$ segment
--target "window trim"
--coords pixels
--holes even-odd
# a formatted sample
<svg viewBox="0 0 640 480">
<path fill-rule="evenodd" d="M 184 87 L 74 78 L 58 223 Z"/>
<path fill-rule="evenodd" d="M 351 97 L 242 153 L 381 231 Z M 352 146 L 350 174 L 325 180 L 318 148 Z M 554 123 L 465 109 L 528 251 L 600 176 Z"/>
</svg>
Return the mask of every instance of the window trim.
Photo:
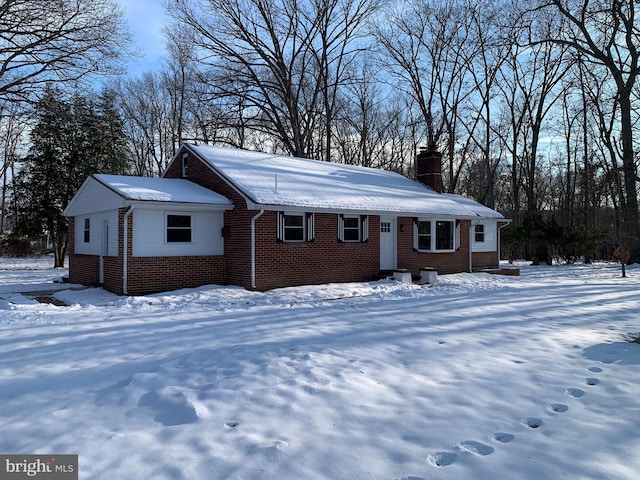
<svg viewBox="0 0 640 480">
<path fill-rule="evenodd" d="M 181 177 L 183 178 L 187 178 L 188 176 L 188 165 L 189 157 L 187 153 L 183 153 L 182 157 L 181 158 Z"/>
<path fill-rule="evenodd" d="M 310 242 L 314 240 L 314 213 L 310 212 L 296 212 L 278 211 L 276 219 L 277 227 L 276 235 L 277 241 L 289 243 L 299 243 Z M 302 228 L 302 239 L 287 239 L 287 229 Z M 286 217 L 298 217 L 302 219 L 301 226 L 295 227 L 286 226 Z"/>
<path fill-rule="evenodd" d="M 485 243 L 486 241 L 486 235 L 485 226 L 483 223 L 479 223 L 474 226 L 474 242 L 477 243 Z"/>
<path fill-rule="evenodd" d="M 368 215 L 348 214 L 338 214 L 338 241 L 348 243 L 364 243 L 368 242 L 368 222 L 369 218 Z M 345 219 L 357 219 L 358 239 L 345 239 Z M 346 230 L 353 231 L 356 228 L 350 227 Z"/>
<path fill-rule="evenodd" d="M 434 218 L 427 219 L 423 218 L 414 218 L 414 250 L 418 252 L 441 253 L 454 253 L 459 247 L 459 233 L 460 221 L 456 219 Z M 450 239 L 452 247 L 449 249 L 437 248 L 438 244 L 438 222 L 445 222 L 451 224 L 451 235 Z M 419 248 L 420 242 L 419 223 L 429 223 L 430 235 L 430 249 Z"/>
<path fill-rule="evenodd" d="M 91 241 L 91 218 L 87 216 L 84 220 L 83 239 L 83 243 L 90 243 Z"/>
<path fill-rule="evenodd" d="M 169 212 L 165 212 L 165 244 L 194 244 L 194 217 L 193 213 Z M 169 217 L 173 217 L 182 217 L 189 218 L 189 227 L 181 227 L 169 226 Z M 169 231 L 189 231 L 189 241 L 179 240 L 169 240 Z"/>
</svg>

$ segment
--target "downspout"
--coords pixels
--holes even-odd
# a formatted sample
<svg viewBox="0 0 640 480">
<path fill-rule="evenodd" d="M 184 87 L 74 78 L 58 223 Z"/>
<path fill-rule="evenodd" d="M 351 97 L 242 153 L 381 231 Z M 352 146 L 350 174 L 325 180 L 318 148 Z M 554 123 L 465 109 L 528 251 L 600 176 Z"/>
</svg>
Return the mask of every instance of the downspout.
<svg viewBox="0 0 640 480">
<path fill-rule="evenodd" d="M 123 224 L 123 235 L 124 239 L 123 244 L 123 274 L 122 279 L 123 283 L 122 285 L 123 295 L 128 295 L 128 224 L 128 220 L 131 214 L 133 213 L 135 206 L 131 205 L 124 215 Z"/>
<path fill-rule="evenodd" d="M 469 260 L 468 258 L 469 264 L 469 273 L 473 273 L 473 262 L 472 258 L 473 252 L 473 241 L 474 237 L 475 229 L 474 227 L 480 223 L 480 221 L 476 221 L 475 224 L 472 220 L 470 224 L 469 235 Z"/>
<path fill-rule="evenodd" d="M 261 209 L 256 215 L 252 217 L 251 222 L 251 285 L 252 289 L 256 289 L 256 229 L 255 225 L 256 220 L 264 214 L 264 209 Z"/>
</svg>

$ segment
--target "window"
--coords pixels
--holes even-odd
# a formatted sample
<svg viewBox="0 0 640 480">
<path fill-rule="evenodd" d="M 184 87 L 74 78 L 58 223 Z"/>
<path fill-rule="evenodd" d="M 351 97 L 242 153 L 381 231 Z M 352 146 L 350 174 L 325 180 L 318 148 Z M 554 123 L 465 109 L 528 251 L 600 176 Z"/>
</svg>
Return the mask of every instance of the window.
<svg viewBox="0 0 640 480">
<path fill-rule="evenodd" d="M 343 241 L 351 241 L 355 242 L 360 241 L 360 221 L 359 217 L 344 217 L 343 222 Z"/>
<path fill-rule="evenodd" d="M 418 232 L 418 250 L 431 250 L 431 237 L 432 239 L 431 230 L 431 221 L 420 221 L 417 228 Z"/>
<path fill-rule="evenodd" d="M 368 216 L 364 215 L 338 215 L 338 240 L 345 242 L 368 242 Z"/>
<path fill-rule="evenodd" d="M 90 218 L 85 218 L 84 221 L 84 243 L 89 243 L 90 241 L 90 235 L 91 225 Z"/>
<path fill-rule="evenodd" d="M 477 224 L 474 231 L 475 235 L 475 242 L 481 243 L 485 242 L 485 234 L 484 225 L 482 224 Z"/>
<path fill-rule="evenodd" d="M 454 250 L 454 234 L 455 230 L 453 221 L 436 221 L 436 237 L 435 241 L 436 245 L 435 250 Z"/>
<path fill-rule="evenodd" d="M 167 217 L 167 228 L 166 241 L 169 243 L 190 243 L 192 240 L 192 217 L 189 215 L 179 215 L 169 214 Z"/>
<path fill-rule="evenodd" d="M 391 222 L 382 222 L 380 223 L 381 229 L 381 233 L 391 233 Z"/>
<path fill-rule="evenodd" d="M 419 251 L 451 251 L 455 250 L 455 245 L 459 243 L 457 236 L 459 234 L 456 221 L 442 220 L 422 220 L 414 219 L 414 248 Z"/>
<path fill-rule="evenodd" d="M 278 241 L 293 242 L 313 241 L 314 223 L 314 217 L 312 213 L 292 213 L 278 212 L 277 229 L 277 237 Z"/>
<path fill-rule="evenodd" d="M 188 176 L 188 154 L 184 153 L 181 158 L 181 175 L 184 179 Z"/>
</svg>

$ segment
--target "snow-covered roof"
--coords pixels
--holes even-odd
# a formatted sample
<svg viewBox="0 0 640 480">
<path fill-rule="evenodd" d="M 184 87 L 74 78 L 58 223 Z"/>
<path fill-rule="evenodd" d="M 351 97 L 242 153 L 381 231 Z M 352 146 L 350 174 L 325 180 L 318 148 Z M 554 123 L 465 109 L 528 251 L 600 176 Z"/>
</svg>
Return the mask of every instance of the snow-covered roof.
<svg viewBox="0 0 640 480">
<path fill-rule="evenodd" d="M 129 206 L 135 203 L 144 202 L 148 205 L 163 205 L 167 203 L 182 204 L 188 204 L 189 208 L 226 209 L 234 208 L 232 202 L 223 196 L 188 180 L 180 179 L 152 178 L 101 174 L 96 174 L 87 178 L 65 210 L 64 215 L 70 217 L 111 210 Z"/>
<path fill-rule="evenodd" d="M 475 201 L 458 195 L 440 194 L 419 182 L 390 171 L 244 150 L 207 145 L 190 145 L 186 145 L 222 176 L 251 202 L 257 207 L 306 208 L 328 211 L 355 211 L 365 213 L 420 215 L 441 215 L 465 217 L 504 218 L 501 214 Z"/>
<path fill-rule="evenodd" d="M 185 203 L 213 204 L 232 205 L 231 201 L 223 196 L 188 180 L 181 179 L 154 178 L 101 174 L 97 174 L 92 176 L 101 183 L 114 191 L 127 200 Z"/>
</svg>

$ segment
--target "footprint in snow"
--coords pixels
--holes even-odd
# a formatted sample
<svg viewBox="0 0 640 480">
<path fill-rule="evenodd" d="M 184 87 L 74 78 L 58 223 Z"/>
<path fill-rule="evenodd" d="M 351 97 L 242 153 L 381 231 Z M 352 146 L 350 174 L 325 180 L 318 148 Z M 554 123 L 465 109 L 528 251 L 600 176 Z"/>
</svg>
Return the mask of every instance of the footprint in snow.
<svg viewBox="0 0 640 480">
<path fill-rule="evenodd" d="M 603 369 L 599 367 L 593 366 L 595 367 L 591 367 L 587 368 L 588 371 L 594 373 L 599 373 L 603 372 Z"/>
<path fill-rule="evenodd" d="M 467 440 L 459 443 L 458 446 L 461 450 L 469 452 L 477 455 L 484 456 L 494 453 L 495 449 L 490 446 L 477 441 Z"/>
<path fill-rule="evenodd" d="M 465 440 L 467 441 L 462 441 L 456 445 L 456 450 L 462 453 L 466 452 L 481 456 L 486 456 L 495 452 L 495 448 L 480 442 L 472 440 Z M 441 467 L 451 465 L 456 460 L 458 453 L 453 451 L 440 451 L 429 454 L 428 461 L 435 466 Z M 500 435 L 501 440 L 504 444 L 514 438 L 512 434 L 510 439 L 508 434 L 501 433 L 496 435 Z"/>
<path fill-rule="evenodd" d="M 568 388 L 564 391 L 566 395 L 574 398 L 579 398 L 583 396 L 584 396 L 585 392 L 583 390 L 576 388 Z"/>
<path fill-rule="evenodd" d="M 558 403 L 553 403 L 555 404 L 551 404 L 547 407 L 549 411 L 553 412 L 554 413 L 565 413 L 568 409 L 569 408 L 567 405 Z"/>
<path fill-rule="evenodd" d="M 454 452 L 443 451 L 437 452 L 428 455 L 428 461 L 434 465 L 439 467 L 451 465 L 455 460 L 458 455 Z"/>
<path fill-rule="evenodd" d="M 591 386 L 598 385 L 600 382 L 600 380 L 596 378 L 586 378 L 585 381 L 586 384 Z"/>
<path fill-rule="evenodd" d="M 139 401 L 137 406 L 146 407 L 158 412 L 154 420 L 165 426 L 175 426 L 194 423 L 200 419 L 197 411 L 197 407 L 187 396 L 182 390 L 174 387 L 164 387 L 144 394 Z"/>
<path fill-rule="evenodd" d="M 540 427 L 543 423 L 542 419 L 535 417 L 526 417 L 521 419 L 521 422 L 529 427 L 533 429 L 536 429 Z"/>
<path fill-rule="evenodd" d="M 513 434 L 502 432 L 495 432 L 490 435 L 490 439 L 501 443 L 507 443 L 513 440 L 515 436 Z"/>
<path fill-rule="evenodd" d="M 226 421 L 224 425 L 226 428 L 231 429 L 235 428 L 240 424 L 236 421 Z"/>
</svg>

